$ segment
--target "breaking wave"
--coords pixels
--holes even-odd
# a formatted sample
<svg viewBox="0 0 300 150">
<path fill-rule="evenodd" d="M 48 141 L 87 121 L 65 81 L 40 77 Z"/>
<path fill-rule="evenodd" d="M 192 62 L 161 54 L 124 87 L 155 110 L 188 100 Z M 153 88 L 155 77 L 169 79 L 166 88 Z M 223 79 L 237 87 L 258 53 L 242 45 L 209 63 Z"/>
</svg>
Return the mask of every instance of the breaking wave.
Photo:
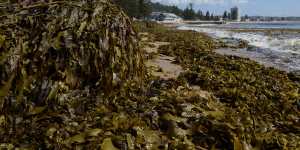
<svg viewBox="0 0 300 150">
<path fill-rule="evenodd" d="M 239 51 L 230 52 L 231 55 L 236 55 L 251 58 L 257 61 L 266 64 L 267 62 L 269 66 L 272 66 L 282 70 L 289 71 L 295 71 L 300 70 L 300 33 L 294 34 L 283 33 L 277 34 L 272 34 L 268 35 L 262 32 L 241 32 L 234 32 L 229 30 L 225 28 L 221 28 L 193 26 L 182 26 L 178 29 L 185 30 L 192 30 L 200 32 L 204 32 L 215 38 L 228 38 L 239 39 L 244 40 L 248 42 L 250 46 L 256 47 L 255 50 L 244 49 Z"/>
</svg>

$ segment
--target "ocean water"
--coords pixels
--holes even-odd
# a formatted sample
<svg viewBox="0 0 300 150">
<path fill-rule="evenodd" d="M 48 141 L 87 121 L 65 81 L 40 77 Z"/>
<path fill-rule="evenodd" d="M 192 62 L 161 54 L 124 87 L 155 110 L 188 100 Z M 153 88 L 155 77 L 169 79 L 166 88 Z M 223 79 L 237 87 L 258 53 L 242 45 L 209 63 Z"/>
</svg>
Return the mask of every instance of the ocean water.
<svg viewBox="0 0 300 150">
<path fill-rule="evenodd" d="M 249 23 L 245 22 L 247 23 L 235 23 L 220 25 L 226 28 L 233 28 L 250 29 L 300 29 L 300 22 L 267 22 L 253 23 Z"/>
<path fill-rule="evenodd" d="M 223 49 L 216 51 L 223 54 L 234 55 L 245 57 L 252 59 L 268 66 L 270 66 L 286 71 L 300 71 L 300 22 L 279 22 L 275 23 L 237 23 L 221 25 L 184 25 L 177 28 L 184 30 L 194 30 L 200 32 L 204 32 L 215 38 L 231 38 L 244 40 L 248 42 L 251 48 L 245 49 L 233 50 L 227 49 Z M 265 32 L 267 30 L 270 32 Z"/>
</svg>

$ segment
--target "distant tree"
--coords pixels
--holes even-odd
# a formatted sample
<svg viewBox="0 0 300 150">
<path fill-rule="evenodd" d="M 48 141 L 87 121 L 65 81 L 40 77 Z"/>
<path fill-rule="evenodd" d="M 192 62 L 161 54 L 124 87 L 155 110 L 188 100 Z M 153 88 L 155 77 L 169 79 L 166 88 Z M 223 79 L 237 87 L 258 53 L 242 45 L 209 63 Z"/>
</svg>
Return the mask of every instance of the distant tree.
<svg viewBox="0 0 300 150">
<path fill-rule="evenodd" d="M 189 8 L 187 6 L 183 11 L 183 17 L 185 20 L 189 20 L 190 19 Z"/>
<path fill-rule="evenodd" d="M 231 20 L 231 13 L 228 13 L 228 15 L 227 19 Z"/>
<path fill-rule="evenodd" d="M 249 17 L 250 16 L 246 15 L 240 18 L 242 19 L 240 20 L 245 21 L 249 19 Z"/>
<path fill-rule="evenodd" d="M 221 20 L 220 19 L 220 16 L 215 16 L 214 20 L 217 21 Z"/>
<path fill-rule="evenodd" d="M 170 11 L 168 12 L 173 13 L 179 16 L 182 16 L 183 11 L 176 6 L 171 6 L 170 9 Z"/>
<path fill-rule="evenodd" d="M 188 8 L 187 6 L 185 10 L 184 8 L 183 14 L 183 18 L 187 20 L 191 20 L 195 19 L 196 15 L 196 14 L 193 8 L 193 4 L 191 3 L 190 3 Z"/>
<path fill-rule="evenodd" d="M 210 13 L 211 12 L 207 11 L 205 16 L 205 20 L 209 20 L 210 18 Z"/>
<path fill-rule="evenodd" d="M 200 10 L 198 10 L 196 16 L 198 17 L 196 18 L 202 20 L 203 18 L 203 12 Z"/>
<path fill-rule="evenodd" d="M 123 1 L 125 0 L 113 0 L 113 2 L 114 2 L 122 8 L 129 16 L 138 18 L 139 16 L 139 5 L 137 0 L 129 0 Z"/>
<path fill-rule="evenodd" d="M 193 3 L 191 3 L 189 4 L 190 8 L 190 17 L 191 19 L 195 19 L 196 15 L 195 11 L 193 7 Z"/>
<path fill-rule="evenodd" d="M 223 19 L 228 19 L 228 12 L 226 10 L 223 15 Z"/>
<path fill-rule="evenodd" d="M 189 3 L 189 8 L 192 9 L 193 9 L 193 3 Z"/>
<path fill-rule="evenodd" d="M 139 0 L 138 7 L 138 12 L 137 17 L 141 19 L 144 19 L 151 13 L 150 2 L 149 0 Z"/>
<path fill-rule="evenodd" d="M 164 12 L 173 13 L 181 17 L 183 17 L 183 10 L 179 8 L 176 6 L 171 6 L 163 5 L 159 3 L 150 3 L 151 10 L 154 12 Z M 123 0 L 121 1 L 125 1 L 127 0 Z"/>
<path fill-rule="evenodd" d="M 137 18 L 143 19 L 148 16 L 151 12 L 151 4 L 152 4 L 150 0 L 117 0 L 112 0 L 115 4 L 119 5 L 129 16 Z"/>
<path fill-rule="evenodd" d="M 209 20 L 214 20 L 214 14 L 212 13 Z"/>
</svg>

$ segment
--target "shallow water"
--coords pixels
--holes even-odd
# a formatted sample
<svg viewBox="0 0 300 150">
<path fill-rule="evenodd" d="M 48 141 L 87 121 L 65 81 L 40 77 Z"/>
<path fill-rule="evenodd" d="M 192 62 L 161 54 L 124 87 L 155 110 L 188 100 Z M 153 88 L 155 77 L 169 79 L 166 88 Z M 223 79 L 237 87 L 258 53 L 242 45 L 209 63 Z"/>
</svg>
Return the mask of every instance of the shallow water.
<svg viewBox="0 0 300 150">
<path fill-rule="evenodd" d="M 216 52 L 220 54 L 227 55 L 232 55 L 241 57 L 245 58 L 249 58 L 260 63 L 260 64 L 264 65 L 268 67 L 272 67 L 285 71 L 289 72 L 294 71 L 300 70 L 300 68 L 298 67 L 293 67 L 298 65 L 300 62 L 300 55 L 290 56 L 285 53 L 279 53 L 269 50 L 255 50 L 255 51 L 247 49 L 217 49 Z M 290 57 L 294 57 L 294 61 L 291 60 Z M 257 54 L 258 52 L 259 54 L 259 55 Z"/>
<path fill-rule="evenodd" d="M 241 39 L 247 41 L 252 48 L 245 49 L 233 50 L 225 49 L 217 50 L 222 53 L 225 54 L 235 55 L 252 59 L 268 66 L 272 66 L 285 71 L 296 71 L 300 70 L 300 33 L 296 32 L 272 32 L 267 34 L 266 32 L 261 32 L 265 29 L 273 29 L 275 25 L 277 28 L 284 29 L 295 29 L 296 27 L 300 29 L 300 23 L 298 24 L 287 24 L 285 27 L 285 24 L 268 24 L 259 25 L 255 24 L 242 24 L 206 26 L 190 26 L 188 25 L 180 26 L 179 29 L 186 30 L 194 30 L 199 32 L 203 32 L 207 33 L 213 37 L 218 38 L 228 38 Z M 261 29 L 259 30 L 243 32 L 243 30 L 249 30 L 248 26 L 253 28 L 250 29 Z M 239 29 L 239 32 L 232 31 L 232 28 Z"/>
<path fill-rule="evenodd" d="M 222 27 L 227 28 L 235 28 L 252 29 L 300 29 L 300 22 L 296 22 L 297 21 L 293 22 L 261 22 L 255 23 L 257 22 L 251 23 L 252 22 L 238 23 L 234 23 L 221 25 Z"/>
</svg>

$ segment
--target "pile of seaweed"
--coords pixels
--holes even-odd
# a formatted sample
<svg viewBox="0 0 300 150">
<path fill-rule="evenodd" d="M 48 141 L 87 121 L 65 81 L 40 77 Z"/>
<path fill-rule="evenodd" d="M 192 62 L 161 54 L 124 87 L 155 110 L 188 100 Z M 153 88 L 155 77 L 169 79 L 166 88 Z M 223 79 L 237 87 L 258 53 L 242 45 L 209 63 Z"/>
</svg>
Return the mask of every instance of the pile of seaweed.
<svg viewBox="0 0 300 150">
<path fill-rule="evenodd" d="M 242 147 L 245 149 L 249 148 L 268 149 L 296 149 L 300 147 L 300 104 L 300 98 L 299 83 L 293 81 L 287 73 L 273 68 L 267 68 L 251 60 L 232 56 L 224 56 L 214 52 L 212 48 L 223 48 L 218 43 L 214 43 L 212 39 L 204 34 L 191 31 L 177 31 L 173 29 L 163 27 L 156 24 L 149 25 L 145 24 L 140 24 L 141 31 L 151 30 L 153 40 L 162 40 L 171 44 L 160 47 L 160 53 L 166 55 L 176 57 L 176 63 L 184 67 L 187 71 L 181 74 L 178 80 L 191 86 L 195 86 L 199 87 L 203 90 L 211 92 L 216 98 L 215 102 L 219 102 L 222 105 L 213 109 L 222 109 L 216 114 L 221 115 L 214 119 L 208 118 L 209 126 L 205 123 L 198 126 L 198 131 L 194 132 L 194 138 L 199 137 L 207 137 L 206 143 L 210 143 L 210 140 L 215 142 L 215 148 L 220 148 L 231 149 L 230 144 L 235 148 L 239 149 Z M 211 133 L 208 128 L 211 126 L 218 128 L 216 133 Z M 148 29 L 141 29 L 142 26 Z M 205 44 L 201 43 L 205 40 Z M 199 141 L 204 140 L 200 138 Z"/>
<path fill-rule="evenodd" d="M 286 73 L 270 68 L 266 68 L 247 59 L 218 55 L 212 50 L 223 46 L 205 34 L 189 31 L 179 31 L 153 23 L 143 22 L 132 24 L 127 16 L 115 6 L 106 0 L 99 1 L 64 1 L 36 2 L 27 6 L 17 5 L 10 5 L 9 9 L 1 10 L 1 18 L 6 21 L 0 22 L 0 108 L 0 149 L 101 149 L 105 150 L 166 149 L 180 149 L 184 150 L 205 149 L 295 149 L 299 148 L 299 85 L 288 78 Z M 143 55 L 139 46 L 138 37 L 132 26 L 139 32 L 148 32 L 148 42 L 163 41 L 171 43 L 160 47 L 160 53 L 176 57 L 176 63 L 182 66 L 187 70 L 177 79 L 163 80 L 146 73 L 143 61 Z"/>
<path fill-rule="evenodd" d="M 89 114 L 89 110 L 96 109 L 95 105 L 100 101 L 109 103 L 117 97 L 123 97 L 120 95 L 127 95 L 131 87 L 141 87 L 145 72 L 141 53 L 138 47 L 137 37 L 131 25 L 130 19 L 117 7 L 110 2 L 105 0 L 99 1 L 68 1 L 34 2 L 29 5 L 5 4 L 11 9 L 2 9 L 0 28 L 0 133 L 0 142 L 3 146 L 24 147 L 33 148 L 37 146 L 43 148 L 54 148 L 67 147 L 76 142 L 83 143 L 82 138 L 75 135 L 83 132 L 85 136 L 95 137 L 101 132 L 97 125 L 86 123 L 90 120 L 97 119 Z"/>
</svg>

